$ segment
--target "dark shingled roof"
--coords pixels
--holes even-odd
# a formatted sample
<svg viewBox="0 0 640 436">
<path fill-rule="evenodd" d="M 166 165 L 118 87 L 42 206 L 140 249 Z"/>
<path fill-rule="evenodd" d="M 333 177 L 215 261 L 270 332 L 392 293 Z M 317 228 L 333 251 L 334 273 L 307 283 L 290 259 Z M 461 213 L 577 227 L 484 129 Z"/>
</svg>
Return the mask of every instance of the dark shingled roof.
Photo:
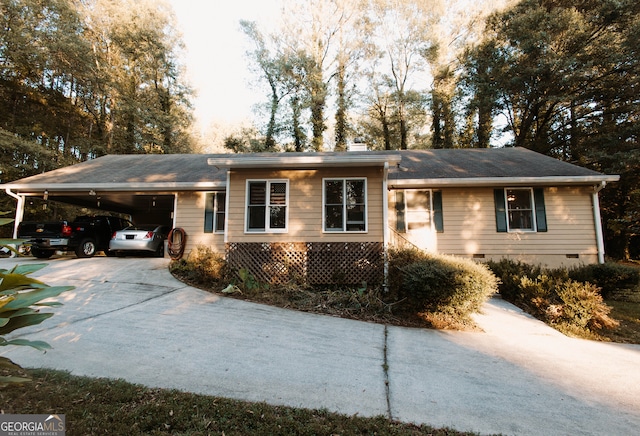
<svg viewBox="0 0 640 436">
<path fill-rule="evenodd" d="M 74 165 L 22 179 L 13 183 L 40 184 L 44 183 L 59 184 L 68 184 L 123 183 L 205 183 L 215 181 L 226 181 L 226 171 L 208 165 L 207 158 L 215 155 L 181 154 L 147 154 L 143 155 L 108 155 Z"/>
<path fill-rule="evenodd" d="M 96 184 L 127 184 L 176 185 L 182 187 L 226 182 L 226 168 L 208 164 L 208 160 L 231 163 L 231 167 L 257 157 L 268 157 L 281 162 L 289 157 L 310 156 L 329 156 L 347 159 L 357 154 L 367 153 L 380 155 L 403 156 L 399 166 L 392 165 L 389 178 L 396 181 L 426 179 L 467 179 L 471 181 L 477 178 L 600 177 L 607 177 L 597 172 L 561 161 L 523 148 L 501 148 L 497 149 L 449 149 L 328 153 L 272 153 L 250 154 L 182 154 L 156 155 L 109 155 L 67 167 L 51 171 L 16 181 L 6 185 L 47 185 L 84 184 L 88 186 Z"/>
<path fill-rule="evenodd" d="M 505 177 L 505 178 L 598 176 L 600 173 L 546 156 L 523 148 L 501 148 L 497 149 L 453 149 L 411 150 L 403 151 L 400 168 L 394 176 L 399 179 L 488 178 Z"/>
</svg>

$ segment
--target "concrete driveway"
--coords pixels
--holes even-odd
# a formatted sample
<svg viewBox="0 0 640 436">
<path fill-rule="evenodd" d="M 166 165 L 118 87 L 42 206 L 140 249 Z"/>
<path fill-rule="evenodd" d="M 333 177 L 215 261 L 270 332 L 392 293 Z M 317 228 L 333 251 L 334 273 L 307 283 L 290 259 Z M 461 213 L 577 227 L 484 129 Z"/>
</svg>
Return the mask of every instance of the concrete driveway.
<svg viewBox="0 0 640 436">
<path fill-rule="evenodd" d="M 67 370 L 76 375 L 116 378 L 155 387 L 172 388 L 204 394 L 306 408 L 324 408 L 349 415 L 384 415 L 396 420 L 488 434 L 539 435 L 636 435 L 640 426 L 640 346 L 602 343 L 567 338 L 499 299 L 493 299 L 476 318 L 485 333 L 453 332 L 393 327 L 297 312 L 216 296 L 184 285 L 169 274 L 166 259 L 142 258 L 108 258 L 78 259 L 66 257 L 46 261 L 48 267 L 33 275 L 52 285 L 74 285 L 76 289 L 58 298 L 65 305 L 55 309 L 55 316 L 21 335 L 48 341 L 54 348 L 45 354 L 26 347 L 10 347 L 2 353 L 25 367 L 44 367 Z M 0 268 L 42 260 L 28 259 L 0 259 Z"/>
</svg>

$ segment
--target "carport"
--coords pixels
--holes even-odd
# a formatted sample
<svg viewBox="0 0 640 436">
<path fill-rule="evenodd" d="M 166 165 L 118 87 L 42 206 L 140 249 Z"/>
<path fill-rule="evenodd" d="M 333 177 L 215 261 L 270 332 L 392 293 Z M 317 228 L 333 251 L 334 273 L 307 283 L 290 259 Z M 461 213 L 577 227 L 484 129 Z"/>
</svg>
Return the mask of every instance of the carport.
<svg viewBox="0 0 640 436">
<path fill-rule="evenodd" d="M 11 190 L 6 193 L 14 197 L 17 195 L 18 204 L 22 211 L 16 211 L 20 218 L 27 198 L 38 198 L 44 201 L 54 201 L 88 208 L 129 215 L 134 223 L 172 224 L 175 201 L 175 193 L 140 191 L 114 191 L 115 187 L 105 186 L 97 187 L 97 186 L 82 190 L 70 190 L 64 186 L 53 185 L 44 187 L 31 186 L 27 189 L 17 189 L 15 192 Z"/>
<path fill-rule="evenodd" d="M 109 155 L 26 178 L 0 186 L 9 195 L 17 200 L 14 234 L 16 236 L 18 223 L 23 219 L 25 203 L 28 198 L 38 198 L 44 201 L 53 201 L 101 210 L 129 215 L 134 223 L 151 223 L 175 226 L 175 212 L 179 192 L 224 189 L 226 178 L 226 172 L 207 165 L 207 155 Z"/>
</svg>

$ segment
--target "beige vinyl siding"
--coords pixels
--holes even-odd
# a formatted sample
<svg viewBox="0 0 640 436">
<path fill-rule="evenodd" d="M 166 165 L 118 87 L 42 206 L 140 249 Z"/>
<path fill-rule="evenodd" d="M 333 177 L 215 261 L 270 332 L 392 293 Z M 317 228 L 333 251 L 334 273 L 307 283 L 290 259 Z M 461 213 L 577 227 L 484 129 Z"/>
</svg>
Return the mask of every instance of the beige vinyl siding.
<svg viewBox="0 0 640 436">
<path fill-rule="evenodd" d="M 230 177 L 228 241 L 236 242 L 374 242 L 383 240 L 382 168 L 330 168 L 321 170 L 286 170 L 281 171 L 265 170 L 233 170 Z M 349 177 L 365 177 L 367 181 L 367 211 L 368 221 L 366 233 L 341 232 L 337 233 L 324 233 L 322 222 L 322 182 L 324 178 L 346 178 Z M 264 180 L 279 179 L 287 179 L 289 183 L 288 216 L 287 233 L 245 232 L 246 179 Z"/>
<path fill-rule="evenodd" d="M 213 251 L 221 254 L 225 253 L 224 233 L 204 233 L 204 223 L 205 201 L 206 192 L 182 192 L 178 193 L 177 206 L 175 213 L 175 217 L 176 227 L 180 227 L 184 229 L 187 235 L 187 245 L 185 249 L 185 257 L 197 245 L 201 244 L 210 247 Z"/>
<path fill-rule="evenodd" d="M 437 245 L 434 249 L 440 253 L 489 259 L 511 258 L 533 263 L 545 264 L 551 266 L 580 262 L 587 263 L 597 262 L 597 249 L 590 187 L 553 187 L 544 189 L 545 205 L 548 228 L 548 232 L 519 232 L 499 233 L 496 229 L 495 209 L 493 193 L 493 188 L 458 188 L 442 189 L 444 232 L 436 234 Z M 395 215 L 395 209 L 390 201 L 390 214 Z"/>
</svg>

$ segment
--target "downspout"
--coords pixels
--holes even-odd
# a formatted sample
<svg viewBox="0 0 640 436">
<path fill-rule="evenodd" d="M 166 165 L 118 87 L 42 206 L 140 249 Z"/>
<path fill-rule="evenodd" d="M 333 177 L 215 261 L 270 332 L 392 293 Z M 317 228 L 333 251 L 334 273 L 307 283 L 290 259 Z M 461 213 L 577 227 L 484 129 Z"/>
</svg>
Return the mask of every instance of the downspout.
<svg viewBox="0 0 640 436">
<path fill-rule="evenodd" d="M 25 198 L 12 192 L 10 188 L 6 188 L 5 191 L 8 195 L 16 199 L 17 201 L 15 219 L 14 224 L 13 239 L 17 239 L 18 231 L 18 227 L 22 220 L 24 215 L 24 210 Z"/>
<path fill-rule="evenodd" d="M 179 198 L 179 192 L 174 192 L 174 200 L 172 218 L 172 228 L 175 228 L 177 224 L 177 214 L 179 201 L 178 196 Z"/>
<path fill-rule="evenodd" d="M 382 197 L 383 203 L 383 244 L 384 278 L 384 289 L 388 291 L 388 277 L 389 269 L 388 248 L 389 236 L 390 238 L 388 222 L 388 181 L 389 163 L 385 161 L 383 172 Z"/>
<path fill-rule="evenodd" d="M 228 242 L 229 214 L 230 190 L 230 176 L 231 170 L 227 169 L 226 179 L 225 194 L 225 203 L 224 234 L 225 252 L 226 250 L 226 246 Z"/>
<path fill-rule="evenodd" d="M 601 184 L 594 186 L 594 191 L 592 194 L 592 198 L 594 218 L 594 223 L 596 234 L 596 238 L 598 257 L 598 263 L 603 265 L 605 261 L 604 254 L 604 243 L 601 219 L 600 209 L 599 202 L 599 198 L 598 194 L 606 185 L 606 181 L 601 181 Z"/>
</svg>

